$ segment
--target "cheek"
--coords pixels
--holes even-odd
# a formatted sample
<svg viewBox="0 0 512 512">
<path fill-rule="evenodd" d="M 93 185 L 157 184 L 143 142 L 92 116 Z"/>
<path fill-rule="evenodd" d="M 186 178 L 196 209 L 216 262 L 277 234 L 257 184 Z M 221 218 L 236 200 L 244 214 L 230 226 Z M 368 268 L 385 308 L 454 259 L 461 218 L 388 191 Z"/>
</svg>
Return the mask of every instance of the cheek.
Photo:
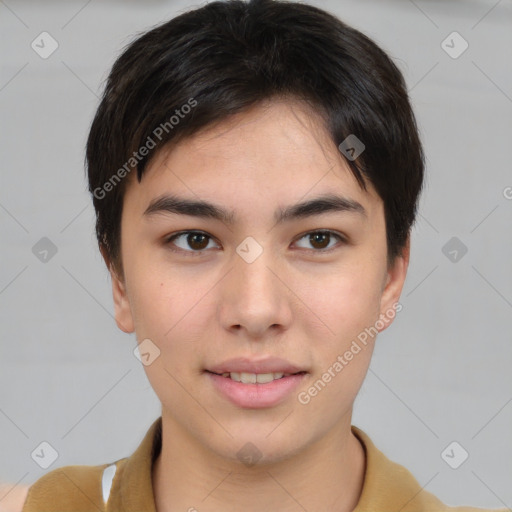
<svg viewBox="0 0 512 512">
<path fill-rule="evenodd" d="M 171 275 L 166 269 L 164 265 L 157 261 L 154 249 L 136 246 L 135 236 L 132 240 L 126 240 L 125 271 L 129 300 L 137 334 L 139 339 L 146 338 L 161 340 L 163 336 L 172 326 L 179 311 L 181 301 L 176 300 L 171 291 L 175 294 L 177 289 L 183 292 L 181 283 L 175 282 Z"/>
<path fill-rule="evenodd" d="M 133 285 L 130 289 L 130 300 L 138 341 L 148 338 L 155 343 L 160 351 L 161 360 L 170 371 L 171 367 L 181 372 L 179 362 L 198 356 L 198 343 L 208 330 L 208 325 L 212 320 L 211 315 L 214 310 L 208 296 L 208 291 L 215 283 L 209 279 L 196 279 L 185 272 L 167 271 L 160 266 L 153 268 L 146 264 L 145 271 L 133 279 Z"/>
<path fill-rule="evenodd" d="M 187 290 L 183 290 L 181 284 L 162 280 L 162 276 L 150 274 L 138 279 L 130 291 L 130 301 L 134 318 L 135 328 L 138 335 L 153 338 L 161 344 L 170 337 L 186 313 L 187 306 L 190 301 L 187 295 Z"/>
<path fill-rule="evenodd" d="M 348 266 L 336 273 L 328 280 L 322 280 L 322 288 L 319 282 L 309 289 L 308 298 L 312 310 L 322 321 L 321 325 L 316 323 L 314 316 L 310 315 L 311 327 L 309 335 L 316 340 L 315 349 L 315 374 L 298 398 L 300 403 L 306 406 L 311 418 L 323 417 L 326 425 L 331 425 L 338 421 L 340 414 L 348 413 L 367 373 L 373 350 L 373 338 L 368 335 L 368 327 L 373 325 L 379 315 L 381 278 L 377 267 L 372 268 L 362 261 L 360 263 Z M 317 336 L 320 329 L 325 335 Z M 308 423 L 308 417 L 303 420 Z"/>
<path fill-rule="evenodd" d="M 375 322 L 379 315 L 381 288 L 382 278 L 378 268 L 361 261 L 357 263 L 338 268 L 329 274 L 313 281 L 308 290 L 305 302 L 318 317 L 323 320 L 336 343 L 357 335 L 362 329 Z"/>
<path fill-rule="evenodd" d="M 168 407 L 189 407 L 184 402 L 183 388 L 179 384 L 190 379 L 190 372 L 197 364 L 199 333 L 204 333 L 202 303 L 198 303 L 200 298 L 197 287 L 184 287 L 182 282 L 159 275 L 148 273 L 145 279 L 140 279 L 132 289 L 133 299 L 135 329 L 139 343 L 146 339 L 151 340 L 154 353 L 158 354 L 151 363 L 144 366 L 144 370 L 153 389 L 162 402 Z"/>
</svg>

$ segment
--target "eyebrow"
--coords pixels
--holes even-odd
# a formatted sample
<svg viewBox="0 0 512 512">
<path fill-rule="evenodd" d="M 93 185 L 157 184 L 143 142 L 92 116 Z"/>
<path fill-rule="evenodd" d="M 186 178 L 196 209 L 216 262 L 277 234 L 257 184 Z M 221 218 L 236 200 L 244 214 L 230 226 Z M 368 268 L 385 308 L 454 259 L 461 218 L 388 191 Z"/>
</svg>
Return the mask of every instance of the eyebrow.
<svg viewBox="0 0 512 512">
<path fill-rule="evenodd" d="M 172 195 L 165 195 L 152 200 L 143 215 L 148 217 L 157 214 L 175 214 L 214 219 L 229 225 L 233 225 L 236 219 L 235 213 L 215 204 L 201 200 L 193 200 Z M 344 212 L 355 213 L 367 218 L 367 212 L 361 203 L 346 197 L 333 194 L 325 194 L 316 198 L 285 207 L 277 209 L 274 215 L 275 224 L 333 212 Z"/>
</svg>

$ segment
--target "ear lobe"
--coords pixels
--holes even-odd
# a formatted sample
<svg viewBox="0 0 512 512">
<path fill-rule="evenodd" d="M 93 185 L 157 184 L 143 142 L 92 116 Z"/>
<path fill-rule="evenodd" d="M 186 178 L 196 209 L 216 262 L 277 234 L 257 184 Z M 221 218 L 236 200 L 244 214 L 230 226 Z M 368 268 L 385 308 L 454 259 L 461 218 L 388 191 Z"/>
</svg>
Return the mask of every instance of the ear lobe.
<svg viewBox="0 0 512 512">
<path fill-rule="evenodd" d="M 126 286 L 123 279 L 117 275 L 118 274 L 109 258 L 108 252 L 103 245 L 100 250 L 111 277 L 113 298 L 115 314 L 115 320 L 119 329 L 127 333 L 133 333 L 135 329 L 130 305 L 126 290 Z"/>
<path fill-rule="evenodd" d="M 110 271 L 112 283 L 112 290 L 114 303 L 116 324 L 123 332 L 130 333 L 135 332 L 133 318 L 129 301 L 126 291 L 126 284 L 118 277 L 116 272 L 112 268 Z"/>
<path fill-rule="evenodd" d="M 386 281 L 381 296 L 380 318 L 384 318 L 388 321 L 382 322 L 385 324 L 379 331 L 385 330 L 392 322 L 397 312 L 401 310 L 401 305 L 397 307 L 403 287 L 407 273 L 410 255 L 410 236 L 407 241 L 400 255 L 396 257 L 394 261 L 387 271 Z"/>
</svg>

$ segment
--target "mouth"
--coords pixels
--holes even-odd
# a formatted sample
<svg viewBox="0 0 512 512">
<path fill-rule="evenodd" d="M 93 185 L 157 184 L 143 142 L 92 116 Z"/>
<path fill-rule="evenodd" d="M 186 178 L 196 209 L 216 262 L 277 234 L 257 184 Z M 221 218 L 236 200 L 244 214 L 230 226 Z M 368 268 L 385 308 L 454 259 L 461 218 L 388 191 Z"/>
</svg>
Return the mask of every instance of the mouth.
<svg viewBox="0 0 512 512">
<path fill-rule="evenodd" d="M 306 374 L 306 371 L 301 371 L 293 373 L 276 372 L 268 373 L 262 373 L 232 372 L 216 373 L 208 370 L 204 370 L 208 373 L 226 378 L 244 384 L 266 384 L 276 380 L 278 380 L 295 375 L 299 375 Z"/>
<path fill-rule="evenodd" d="M 307 376 L 308 371 L 295 371 L 299 368 L 292 368 L 290 364 L 288 368 L 281 368 L 288 371 L 274 371 L 279 368 L 261 368 L 259 372 L 266 371 L 266 373 L 257 373 L 237 371 L 225 371 L 238 368 L 216 368 L 217 372 L 209 370 L 204 370 L 204 374 L 208 377 L 211 384 L 218 394 L 240 408 L 247 409 L 259 409 L 275 407 L 287 400 L 291 400 L 294 393 Z"/>
</svg>

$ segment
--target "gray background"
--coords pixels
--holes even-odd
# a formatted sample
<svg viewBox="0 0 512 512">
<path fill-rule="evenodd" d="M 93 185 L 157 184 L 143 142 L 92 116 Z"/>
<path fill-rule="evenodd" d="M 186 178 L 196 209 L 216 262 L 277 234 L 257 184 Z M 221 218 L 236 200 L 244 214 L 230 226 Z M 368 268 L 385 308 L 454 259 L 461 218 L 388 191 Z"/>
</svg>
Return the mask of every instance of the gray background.
<svg viewBox="0 0 512 512">
<path fill-rule="evenodd" d="M 366 431 L 385 454 L 410 469 L 421 485 L 447 503 L 494 507 L 512 506 L 512 336 L 512 198 L 512 75 L 509 56 L 512 45 L 512 4 L 510 0 L 425 1 L 319 0 L 310 3 L 327 9 L 372 37 L 392 55 L 407 79 L 428 156 L 428 178 L 412 240 L 412 259 L 402 298 L 403 308 L 392 326 L 379 337 L 370 370 L 355 406 L 353 423 Z M 59 465 L 105 463 L 131 454 L 159 412 L 159 404 L 135 355 L 136 337 L 125 335 L 115 326 L 109 280 L 94 239 L 92 206 L 86 190 L 83 168 L 83 147 L 103 81 L 116 56 L 133 35 L 200 3 L 161 1 L 144 2 L 86 1 L 39 2 L 0 0 L 1 73 L 0 82 L 1 133 L 0 232 L 0 479 L 27 485 Z M 456 471 L 447 465 L 440 453 L 454 440 L 469 452 L 469 457 Z M 48 59 L 42 59 L 30 46 L 41 31 L 48 31 L 60 46 Z M 45 471 L 29 455 L 44 440 L 56 449 L 60 457 Z M 470 44 L 458 58 L 450 57 L 441 43 L 455 30 Z M 44 236 L 57 247 L 57 253 L 41 262 L 31 249 Z M 457 261 L 444 254 L 442 249 L 451 238 L 456 236 Z M 452 54 L 462 50 L 461 39 L 447 39 Z M 468 248 L 461 258 L 461 244 Z"/>
</svg>

